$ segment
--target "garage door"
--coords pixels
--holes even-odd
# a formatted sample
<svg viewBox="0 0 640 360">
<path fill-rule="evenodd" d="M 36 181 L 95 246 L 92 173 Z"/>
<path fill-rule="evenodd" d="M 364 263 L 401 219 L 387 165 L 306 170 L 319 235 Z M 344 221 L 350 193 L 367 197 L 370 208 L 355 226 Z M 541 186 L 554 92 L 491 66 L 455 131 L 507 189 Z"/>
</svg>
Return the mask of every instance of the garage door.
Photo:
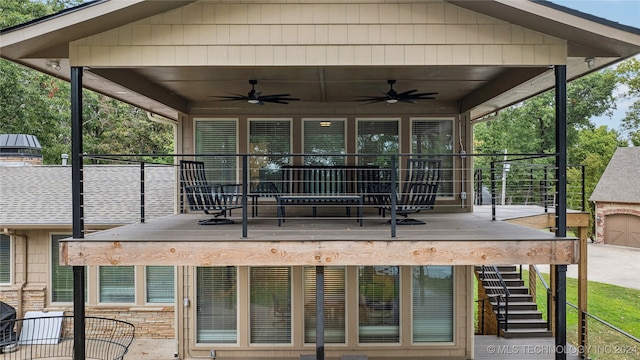
<svg viewBox="0 0 640 360">
<path fill-rule="evenodd" d="M 614 245 L 634 247 L 640 248 L 640 217 L 627 214 L 615 214 L 606 216 L 605 227 L 604 243 Z"/>
</svg>

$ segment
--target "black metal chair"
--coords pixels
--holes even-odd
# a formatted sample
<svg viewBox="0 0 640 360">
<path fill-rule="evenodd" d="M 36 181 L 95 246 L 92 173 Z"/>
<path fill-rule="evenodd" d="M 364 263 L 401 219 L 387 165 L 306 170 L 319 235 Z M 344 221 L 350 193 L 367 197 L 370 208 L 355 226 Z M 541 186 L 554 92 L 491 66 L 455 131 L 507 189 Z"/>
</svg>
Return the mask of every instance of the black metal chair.
<svg viewBox="0 0 640 360">
<path fill-rule="evenodd" d="M 181 190 L 182 194 L 187 200 L 190 211 L 202 211 L 206 214 L 214 215 L 213 218 L 198 221 L 199 225 L 210 225 L 233 224 L 233 220 L 226 218 L 227 213 L 233 209 L 242 208 L 242 184 L 213 184 L 208 182 L 206 176 L 204 163 L 200 161 L 196 161 L 180 160 L 180 172 Z"/>
<path fill-rule="evenodd" d="M 396 225 L 414 225 L 425 224 L 425 222 L 420 220 L 409 218 L 408 215 L 420 212 L 420 211 L 433 209 L 435 202 L 439 184 L 441 177 L 441 160 L 433 159 L 408 159 L 406 168 L 404 170 L 406 175 L 400 192 L 396 194 L 396 204 L 395 208 L 396 214 L 404 217 L 396 219 Z M 369 193 L 373 202 L 373 206 L 381 210 L 383 218 L 387 211 L 392 211 L 391 184 L 387 183 L 380 183 L 369 185 Z"/>
</svg>

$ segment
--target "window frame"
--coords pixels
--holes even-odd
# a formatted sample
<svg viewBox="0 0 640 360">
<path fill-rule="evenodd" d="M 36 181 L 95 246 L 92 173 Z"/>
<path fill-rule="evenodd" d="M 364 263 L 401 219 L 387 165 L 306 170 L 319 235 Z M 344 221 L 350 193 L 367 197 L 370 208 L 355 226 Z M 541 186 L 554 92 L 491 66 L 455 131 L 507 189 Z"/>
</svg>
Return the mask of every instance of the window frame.
<svg viewBox="0 0 640 360">
<path fill-rule="evenodd" d="M 224 121 L 233 122 L 234 126 L 235 148 L 232 152 L 224 152 L 226 153 L 235 155 L 239 153 L 239 118 L 230 118 L 224 117 L 220 118 L 210 117 L 192 117 L 193 128 L 192 132 L 193 146 L 193 152 L 197 154 L 198 142 L 197 144 L 198 136 L 197 138 L 198 130 L 198 123 L 217 122 L 222 122 Z M 233 175 L 229 182 L 237 182 L 240 177 L 240 170 L 238 166 L 239 162 L 237 156 L 235 156 L 233 166 L 228 166 L 229 173 Z M 196 156 L 197 161 L 204 161 L 207 165 L 207 157 Z M 225 178 L 222 182 L 228 182 Z M 214 176 L 209 178 L 214 179 Z"/>
<path fill-rule="evenodd" d="M 138 304 L 138 292 L 137 286 L 139 282 L 136 269 L 137 267 L 134 265 L 118 266 L 112 266 L 98 265 L 97 268 L 97 303 L 101 305 L 125 305 Z M 106 268 L 131 268 L 133 272 L 133 300 L 130 302 L 116 302 L 102 301 L 102 296 L 101 271 Z"/>
<path fill-rule="evenodd" d="M 203 268 L 230 268 L 227 266 L 194 266 L 193 269 L 194 272 L 193 281 L 195 291 L 194 298 L 194 306 L 192 311 L 194 322 L 192 326 L 188 330 L 193 332 L 193 340 L 192 341 L 196 347 L 209 347 L 213 346 L 220 347 L 229 347 L 238 346 L 241 342 L 242 329 L 241 325 L 240 308 L 241 304 L 240 300 L 240 285 L 241 271 L 239 266 L 231 266 L 235 271 L 235 282 L 234 286 L 235 292 L 235 313 L 236 323 L 235 334 L 236 338 L 234 342 L 207 342 L 199 341 L 199 335 L 198 323 L 200 320 L 198 316 L 198 308 L 202 305 L 198 304 L 201 300 L 198 294 L 200 289 L 198 269 Z"/>
<path fill-rule="evenodd" d="M 288 266 L 262 266 L 258 267 L 248 267 L 248 297 L 247 310 L 249 314 L 248 318 L 247 339 L 249 346 L 293 346 L 297 335 L 295 332 L 295 323 L 294 318 L 296 314 L 294 307 L 294 290 L 293 286 L 294 282 L 293 280 L 295 275 L 294 267 Z M 255 270 L 266 269 L 264 268 L 281 269 L 287 269 L 288 275 L 288 285 L 287 283 L 288 291 L 289 316 L 288 325 L 289 337 L 288 342 L 255 342 L 252 336 L 253 319 L 251 315 L 252 311 L 252 303 L 251 299 L 252 295 L 252 272 Z"/>
<path fill-rule="evenodd" d="M 348 118 L 302 118 L 301 135 L 301 145 L 302 153 L 309 154 L 309 153 L 306 149 L 307 142 L 306 139 L 307 132 L 306 131 L 306 123 L 316 122 L 320 123 L 325 121 L 332 122 L 342 122 L 343 150 L 343 155 L 348 153 L 347 147 L 348 139 L 347 126 Z M 347 165 L 347 161 L 346 156 L 342 156 L 342 164 L 335 164 L 340 166 Z M 304 156 L 303 162 L 306 166 L 307 162 L 306 160 L 307 156 Z M 318 155 L 318 157 L 323 157 L 322 155 Z"/>
<path fill-rule="evenodd" d="M 349 332 L 347 314 L 349 310 L 349 305 L 347 301 L 348 296 L 348 266 L 326 266 L 324 270 L 325 272 L 325 323 L 325 344 L 329 344 L 332 346 L 342 346 L 347 345 Z M 342 286 L 344 287 L 343 312 L 341 315 L 343 316 L 342 326 L 344 341 L 342 342 L 330 342 L 326 340 L 327 336 L 326 332 L 327 328 L 327 322 L 326 318 L 327 314 L 327 294 L 326 277 L 328 268 L 342 271 Z M 308 342 L 306 333 L 307 315 L 306 301 L 307 295 L 307 287 L 306 283 L 307 279 L 306 272 L 308 271 L 312 272 L 314 281 L 315 279 L 315 266 L 301 266 L 302 276 L 302 292 L 303 304 L 302 327 L 303 331 L 302 338 L 303 345 L 315 345 L 315 341 L 311 342 Z M 315 291 L 315 281 L 312 286 Z M 314 305 L 316 305 L 315 300 L 313 301 Z M 316 293 L 314 290 L 314 298 Z"/>
<path fill-rule="evenodd" d="M 361 267 L 371 267 L 375 268 L 380 267 L 394 268 L 397 269 L 396 281 L 397 281 L 398 292 L 397 296 L 398 308 L 397 341 L 389 342 L 378 341 L 372 342 L 366 342 L 362 341 L 361 334 L 360 315 L 361 317 L 360 301 L 358 301 L 358 305 L 356 311 L 358 311 L 357 319 L 357 324 L 355 327 L 356 335 L 357 341 L 356 339 L 357 346 L 400 346 L 403 342 L 403 324 L 402 320 L 403 314 L 403 277 L 404 276 L 403 266 L 397 265 L 376 265 L 372 266 L 355 266 L 356 272 L 356 288 L 358 300 L 361 296 L 360 291 L 360 277 L 359 273 Z"/>
<path fill-rule="evenodd" d="M 411 325 L 410 328 L 410 339 L 411 345 L 420 346 L 429 346 L 448 345 L 455 344 L 456 338 L 456 299 L 457 293 L 456 288 L 457 278 L 457 270 L 458 266 L 450 265 L 423 265 L 426 266 L 451 267 L 451 281 L 452 290 L 451 294 L 452 298 L 451 310 L 451 341 L 414 341 L 415 328 L 415 324 L 413 320 L 414 312 L 414 283 L 413 274 L 414 268 L 422 266 L 410 266 L 410 280 L 411 292 L 409 301 L 410 303 L 410 314 L 409 316 Z"/>
<path fill-rule="evenodd" d="M 5 263 L 7 267 L 8 278 L 7 282 L 3 282 L 0 278 L 0 286 L 9 286 L 13 283 L 14 275 L 14 255 L 13 257 L 14 249 L 14 245 L 15 241 L 13 240 L 13 236 L 5 234 L 0 234 L 0 241 L 7 241 L 8 243 L 7 252 L 6 257 L 7 255 L 9 261 Z"/>
<path fill-rule="evenodd" d="M 399 117 L 377 117 L 373 118 L 357 117 L 355 127 L 354 145 L 356 154 L 365 154 L 368 152 L 362 152 L 360 148 L 358 139 L 360 135 L 361 124 L 368 122 L 395 122 L 397 130 L 397 151 L 394 153 L 381 153 L 384 154 L 400 154 L 402 147 L 402 119 Z M 357 161 L 358 165 L 377 165 L 369 163 L 363 164 L 361 162 L 362 156 L 358 156 Z M 384 167 L 390 167 L 390 164 L 378 165 Z M 396 164 L 397 167 L 400 164 Z"/>
<path fill-rule="evenodd" d="M 145 304 L 174 304 L 176 299 L 175 293 L 176 291 L 176 267 L 169 265 L 147 265 L 143 267 L 144 275 L 143 274 L 144 282 L 143 280 L 144 286 L 144 298 Z M 168 302 L 153 301 L 149 301 L 149 288 L 148 269 L 151 268 L 161 268 L 159 267 L 167 268 L 172 268 L 172 280 L 173 284 L 172 289 L 172 300 Z"/>
<path fill-rule="evenodd" d="M 293 118 L 281 117 L 275 117 L 273 118 L 247 118 L 246 140 L 248 151 L 247 153 L 251 155 L 249 161 L 250 183 L 256 183 L 263 180 L 259 174 L 261 167 L 258 166 L 255 170 L 258 171 L 258 177 L 252 177 L 251 175 L 254 170 L 252 167 L 252 161 L 254 156 L 260 153 L 254 153 L 251 140 L 252 136 L 251 130 L 252 128 L 252 123 L 269 122 L 284 122 L 288 123 L 288 134 L 289 148 L 287 151 L 290 155 L 293 151 L 294 141 L 293 122 Z M 288 158 L 288 165 L 292 165 L 293 159 L 289 156 L 283 156 L 280 158 Z M 272 157 L 268 156 L 266 157 L 270 158 Z"/>
<path fill-rule="evenodd" d="M 446 164 L 446 157 L 442 162 L 442 168 L 441 172 L 445 174 L 450 173 L 450 179 L 447 179 L 443 174 L 442 180 L 446 182 L 450 182 L 451 191 L 450 194 L 442 195 L 442 191 L 440 189 L 436 198 L 444 200 L 454 200 L 455 196 L 456 172 L 455 166 L 456 159 L 454 158 L 456 143 L 456 118 L 452 116 L 423 116 L 421 117 L 411 117 L 409 123 L 409 128 L 410 134 L 409 138 L 410 144 L 410 150 L 412 154 L 424 155 L 428 158 L 429 154 L 425 153 L 417 153 L 414 149 L 414 142 L 413 138 L 414 134 L 414 124 L 420 122 L 451 121 L 451 145 L 450 156 L 448 156 L 451 162 L 450 167 Z"/>
<path fill-rule="evenodd" d="M 49 300 L 48 298 L 49 303 L 54 304 L 69 304 L 73 303 L 73 295 L 71 301 L 54 301 L 54 272 L 53 265 L 54 267 L 53 241 L 58 241 L 58 250 L 59 248 L 59 241 L 60 239 L 72 237 L 72 233 L 50 233 L 48 236 L 49 240 L 49 244 L 48 248 L 49 254 L 48 258 L 49 262 L 49 287 L 48 292 Z M 89 275 L 87 266 L 83 266 L 84 270 L 85 285 L 84 286 L 85 293 L 84 296 L 86 305 L 89 301 L 88 275 Z M 72 267 L 69 266 L 71 274 L 71 290 L 73 293 L 73 276 Z"/>
</svg>

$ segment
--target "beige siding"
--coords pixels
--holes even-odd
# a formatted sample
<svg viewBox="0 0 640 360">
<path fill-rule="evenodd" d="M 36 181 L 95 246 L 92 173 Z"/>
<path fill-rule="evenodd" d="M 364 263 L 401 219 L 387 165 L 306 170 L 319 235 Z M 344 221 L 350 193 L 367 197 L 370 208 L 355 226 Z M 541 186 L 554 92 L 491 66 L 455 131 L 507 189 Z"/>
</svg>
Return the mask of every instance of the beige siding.
<svg viewBox="0 0 640 360">
<path fill-rule="evenodd" d="M 73 66 L 175 65 L 179 66 L 234 65 L 439 65 L 453 64 L 522 65 L 560 64 L 566 62 L 566 45 L 562 40 L 447 4 L 443 2 L 390 4 L 386 3 L 298 4 L 266 4 L 197 2 L 178 9 L 73 42 L 70 48 L 70 61 Z"/>
</svg>

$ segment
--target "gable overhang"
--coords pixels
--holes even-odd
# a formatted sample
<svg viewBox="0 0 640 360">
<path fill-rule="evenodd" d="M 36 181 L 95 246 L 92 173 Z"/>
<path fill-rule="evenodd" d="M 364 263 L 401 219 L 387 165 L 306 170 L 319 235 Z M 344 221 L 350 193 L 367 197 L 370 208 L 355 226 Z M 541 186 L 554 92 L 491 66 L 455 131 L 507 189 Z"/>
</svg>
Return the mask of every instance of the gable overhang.
<svg viewBox="0 0 640 360">
<path fill-rule="evenodd" d="M 567 65 L 567 79 L 572 80 L 640 53 L 640 29 L 621 25 L 544 1 L 479 0 L 475 1 L 447 0 L 448 4 L 563 41 L 561 48 L 563 52 L 562 61 L 547 63 L 533 62 L 524 66 L 502 64 L 498 61 L 489 63 L 444 64 L 438 63 L 363 65 L 315 64 L 311 61 L 294 66 L 264 63 L 200 64 L 196 66 L 145 64 L 138 66 L 85 66 L 82 86 L 173 120 L 181 113 L 228 114 L 232 112 L 252 113 L 258 110 L 244 104 L 214 103 L 210 97 L 232 93 L 245 94 L 248 88 L 247 81 L 251 77 L 271 81 L 275 90 L 294 94 L 307 93 L 302 102 L 274 108 L 260 107 L 260 113 L 301 112 L 308 108 L 316 112 L 331 103 L 330 108 L 348 108 L 367 113 L 359 103 L 332 98 L 332 92 L 352 100 L 357 95 L 377 94 L 384 90 L 387 79 L 396 79 L 410 89 L 422 89 L 428 84 L 426 91 L 440 91 L 439 99 L 432 103 L 436 112 L 452 113 L 469 113 L 472 121 L 553 88 L 554 82 L 553 65 Z M 197 0 L 176 0 L 156 1 L 134 0 L 119 1 L 99 0 L 65 13 L 1 31 L 1 57 L 68 81 L 70 77 L 70 64 L 79 64 L 70 53 L 71 44 L 156 15 L 172 12 Z M 436 77 L 445 73 L 477 76 L 473 78 Z M 381 114 L 395 109 L 380 106 L 372 110 Z M 593 66 L 586 65 L 586 58 L 594 58 Z M 204 81 L 212 82 L 208 87 L 198 87 Z M 330 89 L 337 84 L 343 87 L 338 90 Z M 195 72 L 207 75 L 193 78 Z M 239 2 L 252 7 L 251 1 Z M 301 78 L 307 74 L 312 74 L 312 78 Z M 405 108 L 407 114 L 416 110 Z M 249 43 L 244 45 L 265 45 Z M 449 89 L 439 90 L 447 85 Z"/>
</svg>

